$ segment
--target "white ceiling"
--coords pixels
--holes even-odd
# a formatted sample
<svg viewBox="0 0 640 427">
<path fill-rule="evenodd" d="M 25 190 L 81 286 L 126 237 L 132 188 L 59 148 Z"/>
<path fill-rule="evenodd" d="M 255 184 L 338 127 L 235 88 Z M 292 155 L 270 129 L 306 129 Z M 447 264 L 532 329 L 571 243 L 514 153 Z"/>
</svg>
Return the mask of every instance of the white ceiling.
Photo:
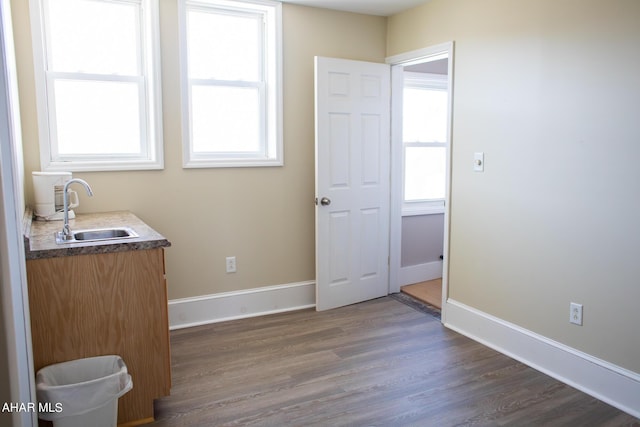
<svg viewBox="0 0 640 427">
<path fill-rule="evenodd" d="M 282 0 L 283 2 L 297 4 L 307 6 L 345 11 L 372 15 L 389 16 L 412 8 L 419 5 L 426 3 L 431 0 Z"/>
</svg>

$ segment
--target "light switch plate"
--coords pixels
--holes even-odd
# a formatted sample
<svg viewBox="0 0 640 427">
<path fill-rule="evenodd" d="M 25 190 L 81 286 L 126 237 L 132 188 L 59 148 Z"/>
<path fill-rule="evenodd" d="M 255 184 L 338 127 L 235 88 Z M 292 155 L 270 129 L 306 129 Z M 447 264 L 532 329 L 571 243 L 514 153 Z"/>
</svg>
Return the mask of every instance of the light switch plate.
<svg viewBox="0 0 640 427">
<path fill-rule="evenodd" d="M 484 170 L 484 153 L 482 152 L 475 152 L 474 155 L 474 171 L 479 172 L 483 172 Z"/>
</svg>

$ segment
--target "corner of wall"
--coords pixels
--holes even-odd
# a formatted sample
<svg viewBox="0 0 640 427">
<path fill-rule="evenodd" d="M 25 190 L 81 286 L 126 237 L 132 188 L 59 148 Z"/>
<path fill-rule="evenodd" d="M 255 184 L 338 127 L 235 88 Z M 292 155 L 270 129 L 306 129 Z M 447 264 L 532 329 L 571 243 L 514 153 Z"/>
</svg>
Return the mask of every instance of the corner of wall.
<svg viewBox="0 0 640 427">
<path fill-rule="evenodd" d="M 636 417 L 640 418 L 640 374 L 622 368 L 515 325 L 449 298 L 444 308 L 446 315 L 445 326 L 571 386 Z"/>
</svg>

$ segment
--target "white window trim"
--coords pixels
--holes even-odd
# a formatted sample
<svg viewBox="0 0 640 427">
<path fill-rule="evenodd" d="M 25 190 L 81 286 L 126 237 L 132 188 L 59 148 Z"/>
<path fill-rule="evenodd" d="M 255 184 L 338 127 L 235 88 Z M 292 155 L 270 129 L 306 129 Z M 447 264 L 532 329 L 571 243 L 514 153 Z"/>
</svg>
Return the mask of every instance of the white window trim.
<svg viewBox="0 0 640 427">
<path fill-rule="evenodd" d="M 402 178 L 402 201 L 403 199 L 401 214 L 402 217 L 411 216 L 441 214 L 445 213 L 445 198 L 409 201 L 404 200 L 404 172 Z M 404 87 L 408 86 L 435 89 L 447 90 L 448 80 L 448 76 L 444 75 L 425 73 L 417 73 L 404 71 Z M 410 146 L 429 147 L 448 147 L 448 141 L 442 142 L 413 142 L 409 143 L 402 140 L 402 153 L 403 171 L 405 170 L 404 165 L 406 157 L 406 148 Z"/>
<path fill-rule="evenodd" d="M 418 216 L 439 214 L 443 214 L 445 210 L 444 199 L 438 204 L 429 205 L 429 202 L 415 202 L 416 204 L 414 207 L 413 202 L 405 202 L 402 209 L 401 217 Z"/>
<path fill-rule="evenodd" d="M 31 25 L 33 44 L 36 102 L 39 136 L 41 170 L 46 171 L 110 171 L 133 170 L 155 170 L 164 168 L 162 117 L 161 75 L 159 21 L 159 0 L 144 0 L 130 1 L 142 5 L 142 23 L 145 34 L 143 42 L 146 54 L 142 61 L 142 66 L 149 81 L 142 89 L 147 95 L 141 100 L 145 105 L 140 111 L 145 112 L 146 132 L 140 132 L 147 142 L 143 150 L 143 156 L 137 156 L 133 158 L 119 157 L 109 160 L 110 155 L 104 155 L 104 158 L 83 159 L 70 156 L 65 161 L 53 160 L 51 131 L 55 131 L 55 124 L 49 122 L 49 103 L 54 99 L 47 94 L 47 88 L 50 84 L 46 69 L 46 49 L 43 31 L 43 0 L 30 0 Z"/>
<path fill-rule="evenodd" d="M 245 1 L 241 0 L 179 0 L 178 5 L 181 85 L 182 132 L 183 138 L 183 168 L 253 167 L 267 167 L 280 166 L 284 165 L 283 152 L 283 124 L 282 33 L 282 6 L 280 2 L 265 0 Z M 266 139 L 265 143 L 271 151 L 268 157 L 252 155 L 248 153 L 235 154 L 231 153 L 218 153 L 214 155 L 194 153 L 191 144 L 191 116 L 190 111 L 191 85 L 188 76 L 187 37 L 186 20 L 187 4 L 191 6 L 208 7 L 220 7 L 243 10 L 240 5 L 245 4 L 249 8 L 272 15 L 273 25 L 268 28 L 265 50 L 275 50 L 274 60 L 268 62 L 266 72 L 267 78 L 266 87 L 266 103 Z"/>
</svg>

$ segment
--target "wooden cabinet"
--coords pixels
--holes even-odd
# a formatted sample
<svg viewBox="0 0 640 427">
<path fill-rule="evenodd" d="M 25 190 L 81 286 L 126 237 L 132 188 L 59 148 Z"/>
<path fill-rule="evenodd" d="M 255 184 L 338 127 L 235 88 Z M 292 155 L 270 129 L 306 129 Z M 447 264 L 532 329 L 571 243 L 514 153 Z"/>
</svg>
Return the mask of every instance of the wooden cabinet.
<svg viewBox="0 0 640 427">
<path fill-rule="evenodd" d="M 27 268 L 34 365 L 36 371 L 49 364 L 92 356 L 114 354 L 123 358 L 133 379 L 133 389 L 119 399 L 118 424 L 135 425 L 153 421 L 153 400 L 169 394 L 171 383 L 167 298 L 163 248 L 27 260 Z"/>
</svg>

